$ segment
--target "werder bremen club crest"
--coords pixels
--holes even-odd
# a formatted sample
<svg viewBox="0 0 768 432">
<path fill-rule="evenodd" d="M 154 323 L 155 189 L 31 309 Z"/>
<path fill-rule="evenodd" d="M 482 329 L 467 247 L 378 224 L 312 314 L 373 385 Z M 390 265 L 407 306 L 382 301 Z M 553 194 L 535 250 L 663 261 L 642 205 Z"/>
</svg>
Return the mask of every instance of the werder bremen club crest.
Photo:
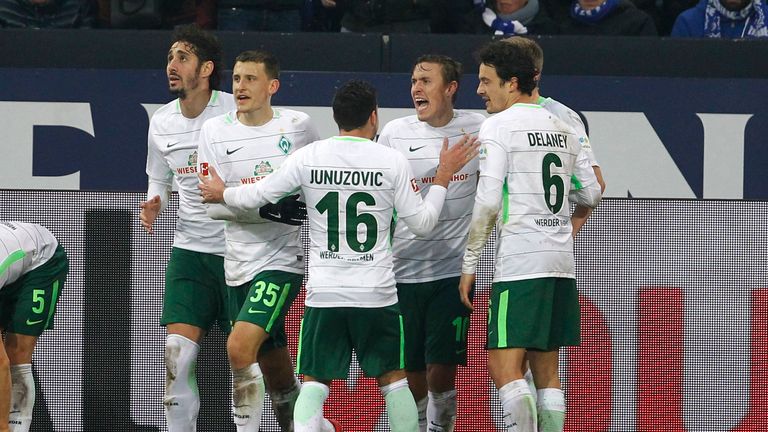
<svg viewBox="0 0 768 432">
<path fill-rule="evenodd" d="M 198 158 L 198 154 L 195 150 L 195 152 L 191 154 L 188 158 L 188 166 L 196 166 L 197 164 Z"/>
<path fill-rule="evenodd" d="M 254 172 L 254 176 L 261 177 L 261 176 L 265 176 L 273 172 L 273 169 L 268 161 L 263 161 L 261 162 L 255 166 Z"/>
<path fill-rule="evenodd" d="M 278 143 L 278 148 L 286 155 L 288 154 L 292 146 L 292 144 L 285 136 L 281 136 L 281 137 Z"/>
</svg>

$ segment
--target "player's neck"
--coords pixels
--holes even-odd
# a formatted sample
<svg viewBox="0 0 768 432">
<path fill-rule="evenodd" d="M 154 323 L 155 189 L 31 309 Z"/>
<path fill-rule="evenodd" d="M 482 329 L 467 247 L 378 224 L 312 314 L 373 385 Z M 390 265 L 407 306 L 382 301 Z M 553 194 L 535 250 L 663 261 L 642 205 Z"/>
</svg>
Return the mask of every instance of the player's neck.
<svg viewBox="0 0 768 432">
<path fill-rule="evenodd" d="M 348 130 L 339 130 L 339 136 L 347 136 L 361 138 L 371 140 L 375 135 L 374 131 L 369 127 L 363 127 L 365 128 L 360 128 L 352 130 L 346 131 Z"/>
<path fill-rule="evenodd" d="M 202 91 L 189 92 L 183 99 L 179 99 L 181 112 L 184 117 L 192 119 L 196 118 L 203 112 L 211 98 L 212 90 L 207 89 Z"/>
<path fill-rule="evenodd" d="M 427 121 L 426 122 L 428 125 L 434 128 L 440 128 L 446 126 L 452 120 L 454 116 L 454 112 L 452 108 L 442 113 L 434 118 Z"/>
<path fill-rule="evenodd" d="M 237 116 L 240 123 L 247 126 L 261 126 L 269 122 L 273 118 L 274 114 L 272 107 L 269 105 L 253 111 L 243 112 L 238 111 Z"/>
<path fill-rule="evenodd" d="M 519 93 L 511 98 L 510 99 L 506 108 L 509 108 L 514 105 L 519 103 L 526 104 L 538 104 L 538 93 L 534 91 L 531 95 L 523 94 L 524 93 Z"/>
</svg>

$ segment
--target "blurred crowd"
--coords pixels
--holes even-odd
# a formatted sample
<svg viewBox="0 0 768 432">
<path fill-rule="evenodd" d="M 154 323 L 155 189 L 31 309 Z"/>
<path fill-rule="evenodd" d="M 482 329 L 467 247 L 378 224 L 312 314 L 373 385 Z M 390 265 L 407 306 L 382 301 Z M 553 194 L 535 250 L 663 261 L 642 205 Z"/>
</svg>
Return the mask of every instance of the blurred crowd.
<svg viewBox="0 0 768 432">
<path fill-rule="evenodd" d="M 658 36 L 689 37 L 741 38 L 768 37 L 765 0 L 0 0 L 0 28 L 102 28 L 161 29 L 194 22 L 203 28 L 234 31 L 422 33 L 569 35 Z"/>
</svg>

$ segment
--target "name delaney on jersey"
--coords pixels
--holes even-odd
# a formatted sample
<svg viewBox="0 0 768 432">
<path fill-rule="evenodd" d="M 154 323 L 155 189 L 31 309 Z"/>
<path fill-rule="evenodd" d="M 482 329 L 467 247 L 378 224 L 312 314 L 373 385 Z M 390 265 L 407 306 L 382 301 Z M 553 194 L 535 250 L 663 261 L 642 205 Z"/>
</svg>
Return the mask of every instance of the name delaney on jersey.
<svg viewBox="0 0 768 432">
<path fill-rule="evenodd" d="M 362 186 L 383 186 L 382 180 L 384 173 L 380 171 L 338 170 L 316 169 L 310 169 L 310 184 L 327 185 Z"/>
<path fill-rule="evenodd" d="M 568 148 L 567 141 L 567 135 L 556 133 L 530 132 L 527 135 L 530 146 L 544 146 L 564 148 Z"/>
</svg>

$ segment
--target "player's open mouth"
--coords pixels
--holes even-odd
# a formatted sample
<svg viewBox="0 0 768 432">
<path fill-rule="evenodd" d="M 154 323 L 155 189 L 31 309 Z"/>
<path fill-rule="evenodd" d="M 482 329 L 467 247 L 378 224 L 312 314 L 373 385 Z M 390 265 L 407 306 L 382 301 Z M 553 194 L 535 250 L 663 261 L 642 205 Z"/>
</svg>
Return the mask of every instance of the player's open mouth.
<svg viewBox="0 0 768 432">
<path fill-rule="evenodd" d="M 414 98 L 414 104 L 417 111 L 422 111 L 426 109 L 429 105 L 429 101 L 423 98 Z"/>
</svg>

